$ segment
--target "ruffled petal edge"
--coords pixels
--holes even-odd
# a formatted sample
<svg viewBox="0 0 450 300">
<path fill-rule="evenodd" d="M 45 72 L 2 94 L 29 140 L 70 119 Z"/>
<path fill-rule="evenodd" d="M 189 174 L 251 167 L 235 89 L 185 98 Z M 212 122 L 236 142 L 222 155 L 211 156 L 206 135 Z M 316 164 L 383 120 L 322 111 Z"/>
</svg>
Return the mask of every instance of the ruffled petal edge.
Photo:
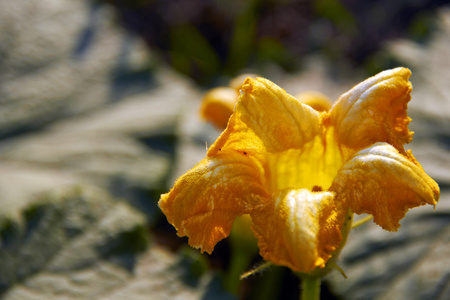
<svg viewBox="0 0 450 300">
<path fill-rule="evenodd" d="M 349 206 L 352 211 L 358 214 L 366 213 L 374 215 L 374 222 L 386 230 L 395 231 L 400 227 L 399 221 L 404 217 L 407 211 L 411 208 L 427 204 L 435 205 L 439 199 L 439 187 L 435 181 L 428 176 L 409 151 L 404 155 L 391 145 L 384 143 L 377 143 L 372 146 L 356 153 L 339 171 L 330 189 L 336 193 L 338 201 Z"/>
</svg>

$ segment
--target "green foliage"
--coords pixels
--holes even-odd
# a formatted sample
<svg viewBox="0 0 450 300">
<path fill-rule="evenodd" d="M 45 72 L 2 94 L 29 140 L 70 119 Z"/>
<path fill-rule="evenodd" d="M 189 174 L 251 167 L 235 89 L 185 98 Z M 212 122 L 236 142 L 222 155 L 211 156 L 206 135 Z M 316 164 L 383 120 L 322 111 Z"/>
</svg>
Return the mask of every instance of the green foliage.
<svg viewBox="0 0 450 300">
<path fill-rule="evenodd" d="M 311 53 L 320 54 L 336 64 L 347 64 L 351 67 L 369 65 L 375 62 L 371 56 L 380 51 L 385 41 L 408 36 L 416 40 L 425 41 L 433 28 L 434 10 L 441 3 L 437 0 L 421 3 L 398 2 L 386 0 L 368 2 L 363 5 L 357 1 L 329 0 L 296 1 L 254 0 L 247 1 L 231 0 L 226 2 L 195 0 L 187 1 L 136 0 L 132 1 L 116 0 L 104 0 L 116 6 L 126 26 L 143 36 L 151 48 L 169 62 L 173 68 L 203 85 L 210 85 L 223 76 L 232 77 L 248 70 L 266 77 L 264 70 L 273 70 L 266 67 L 276 65 L 288 72 L 296 71 L 302 65 L 304 57 Z M 378 66 L 382 70 L 386 66 Z"/>
<path fill-rule="evenodd" d="M 135 253 L 144 252 L 148 247 L 149 241 L 149 237 L 148 232 L 145 226 L 138 224 L 134 227 L 123 231 L 118 233 L 117 237 L 115 237 L 113 242 L 109 244 L 106 250 L 107 254 Z"/>
<path fill-rule="evenodd" d="M 10 245 L 15 238 L 19 232 L 19 225 L 11 219 L 1 215 L 0 220 L 0 247 Z"/>
<path fill-rule="evenodd" d="M 240 70 L 241 70 L 247 66 L 252 54 L 255 49 L 255 44 L 257 40 L 256 36 L 257 22 L 257 14 L 255 10 L 256 1 L 252 1 L 243 12 L 237 16 L 234 22 L 234 28 L 232 37 L 230 42 L 228 60 L 225 67 L 225 74 L 233 76 Z"/>
<path fill-rule="evenodd" d="M 205 255 L 200 254 L 199 251 L 190 247 L 186 246 L 187 247 L 182 247 L 178 254 L 178 262 L 172 267 L 179 268 L 183 271 L 180 275 L 185 282 L 190 285 L 195 286 L 200 278 L 207 272 L 208 268 L 208 264 Z"/>
<path fill-rule="evenodd" d="M 333 22 L 339 29 L 349 34 L 355 33 L 357 26 L 357 22 L 354 16 L 343 6 L 339 0 L 314 0 L 314 8 L 318 16 L 326 18 Z"/>
<path fill-rule="evenodd" d="M 220 67 L 220 62 L 216 53 L 204 36 L 192 25 L 185 24 L 172 27 L 171 29 L 170 38 L 171 44 L 170 55 L 172 66 L 181 73 L 194 75 L 197 74 L 201 74 L 202 76 L 209 77 L 219 73 Z"/>
<path fill-rule="evenodd" d="M 296 60 L 293 54 L 278 40 L 274 38 L 270 37 L 265 37 L 258 40 L 257 55 L 257 60 L 260 65 L 266 62 L 272 62 L 280 66 L 287 71 L 295 71 L 296 67 Z"/>
<path fill-rule="evenodd" d="M 409 32 L 411 37 L 416 40 L 421 41 L 425 40 L 431 35 L 432 31 L 432 29 L 436 26 L 435 21 L 436 23 L 436 19 L 434 15 L 428 11 L 425 11 L 421 13 L 417 15 L 416 15 L 409 27 Z"/>
</svg>

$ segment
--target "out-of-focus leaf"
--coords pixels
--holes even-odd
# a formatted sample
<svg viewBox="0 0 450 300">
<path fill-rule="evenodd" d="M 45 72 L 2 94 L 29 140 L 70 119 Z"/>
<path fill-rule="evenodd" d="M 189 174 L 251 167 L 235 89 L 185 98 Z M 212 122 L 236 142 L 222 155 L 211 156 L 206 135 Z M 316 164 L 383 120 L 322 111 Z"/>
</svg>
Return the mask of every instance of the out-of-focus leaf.
<svg viewBox="0 0 450 300">
<path fill-rule="evenodd" d="M 147 67 L 145 80 L 139 80 L 139 87 L 136 81 L 128 81 L 130 85 L 121 85 L 120 94 L 122 98 L 137 92 L 148 91 L 152 86 L 151 72 L 147 63 L 150 59 L 143 43 L 125 32 L 113 28 L 113 11 L 105 6 L 100 6 L 90 1 L 63 1 L 56 5 L 51 1 L 30 1 L 20 2 L 8 0 L 0 2 L 0 27 L 3 33 L 0 38 L 0 86 L 0 138 L 7 137 L 42 128 L 55 121 L 97 108 L 113 100 L 117 101 L 119 93 L 114 94 L 116 81 L 110 80 L 126 74 L 142 74 L 142 69 Z"/>
<path fill-rule="evenodd" d="M 156 196 L 151 198 L 150 192 L 158 193 L 170 172 L 176 144 L 175 131 L 180 113 L 186 100 L 200 98 L 200 93 L 180 77 L 160 68 L 157 79 L 153 77 L 150 69 L 145 70 L 151 57 L 141 41 L 115 26 L 111 7 L 87 1 L 63 1 L 56 5 L 50 0 L 20 2 L 7 0 L 0 3 L 0 28 L 5 34 L 0 36 L 0 102 L 0 165 L 0 203 L 3 213 L 16 216 L 36 194 L 56 188 L 80 184 L 96 186 L 124 199 L 143 210 L 151 217 L 157 214 Z"/>
<path fill-rule="evenodd" d="M 189 75 L 194 77 L 198 76 L 207 77 L 217 76 L 219 74 L 221 65 L 217 54 L 207 40 L 200 34 L 196 28 L 187 24 L 185 25 L 174 26 L 171 30 L 171 44 L 170 55 L 173 67 L 177 70 L 184 74 Z"/>
<path fill-rule="evenodd" d="M 419 208 L 415 211 L 411 211 L 401 223 L 401 227 L 398 232 L 385 232 L 371 222 L 352 231 L 341 257 L 340 263 L 349 278 L 345 280 L 337 271 L 325 280 L 332 281 L 332 291 L 346 299 L 448 299 L 449 293 L 449 278 L 450 250 L 448 246 L 450 242 L 450 208 L 447 203 L 450 199 L 448 192 L 442 195 L 443 205 L 438 205 L 435 212 L 430 208 Z"/>
<path fill-rule="evenodd" d="M 124 203 L 113 200 L 99 190 L 80 188 L 45 194 L 24 209 L 19 220 L 13 220 L 2 214 L 2 226 L 0 230 L 0 292 L 7 299 L 34 297 L 44 298 L 64 295 L 73 298 L 77 296 L 84 298 L 98 295 L 105 288 L 114 286 L 114 282 L 122 276 L 134 270 L 138 254 L 147 249 L 146 217 Z M 72 276 L 78 273 L 98 275 L 98 285 L 83 283 L 83 279 L 79 282 Z M 98 269 L 101 264 L 107 264 L 111 270 L 105 269 L 103 273 Z M 119 274 L 112 273 L 115 268 Z M 112 280 L 108 283 L 109 276 Z"/>
<path fill-rule="evenodd" d="M 244 10 L 236 17 L 234 25 L 233 32 L 229 48 L 229 53 L 225 68 L 225 72 L 229 75 L 234 75 L 241 70 L 246 67 L 255 47 L 256 39 L 257 15 L 256 10 L 259 0 L 253 0 L 248 2 Z"/>
<path fill-rule="evenodd" d="M 2 215 L 0 229 L 0 294 L 3 299 L 135 299 L 199 299 L 207 293 L 215 299 L 234 299 L 216 284 L 217 278 L 206 269 L 205 261 L 198 252 L 190 249 L 177 256 L 155 246 L 147 248 L 148 238 L 145 216 L 126 204 L 110 198 L 101 191 L 81 187 L 44 195 L 24 209 L 20 221 L 10 221 Z"/>
<path fill-rule="evenodd" d="M 114 25 L 111 7 L 89 1 L 19 1 L 7 0 L 0 3 L 0 28 L 5 35 L 0 35 L 0 166 L 0 291 L 2 299 L 146 299 L 198 299 L 208 294 L 226 299 L 230 296 L 221 289 L 217 277 L 206 269 L 204 257 L 178 256 L 155 245 L 147 249 L 147 241 L 151 239 L 147 225 L 160 217 L 157 199 L 171 173 L 177 140 L 176 131 L 180 114 L 186 104 L 201 98 L 200 93 L 188 81 L 161 67 L 156 78 L 148 67 L 149 55 L 142 42 Z"/>
<path fill-rule="evenodd" d="M 355 33 L 357 26 L 357 21 L 349 11 L 343 6 L 339 0 L 313 0 L 315 10 L 318 15 L 327 18 L 336 24 L 339 29 L 345 32 L 350 33 Z"/>
<path fill-rule="evenodd" d="M 258 62 L 274 62 L 282 67 L 287 71 L 293 71 L 295 68 L 295 61 L 294 56 L 290 53 L 288 51 L 280 42 L 275 39 L 267 37 L 268 38 L 261 38 L 258 42 L 257 52 Z"/>
</svg>

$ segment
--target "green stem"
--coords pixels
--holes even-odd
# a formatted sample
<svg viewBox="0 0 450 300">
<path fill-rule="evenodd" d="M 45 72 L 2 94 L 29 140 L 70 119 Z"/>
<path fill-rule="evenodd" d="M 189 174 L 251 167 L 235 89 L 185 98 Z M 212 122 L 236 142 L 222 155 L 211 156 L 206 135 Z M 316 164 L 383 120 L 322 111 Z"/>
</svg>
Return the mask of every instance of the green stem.
<svg viewBox="0 0 450 300">
<path fill-rule="evenodd" d="M 319 300 L 320 298 L 320 289 L 321 277 L 311 276 L 303 276 L 301 277 L 302 281 L 301 300 Z"/>
<path fill-rule="evenodd" d="M 232 254 L 229 268 L 226 275 L 225 280 L 225 287 L 230 293 L 237 294 L 239 288 L 240 282 L 240 275 L 247 269 L 252 257 L 249 253 L 235 247 L 232 249 Z"/>
</svg>

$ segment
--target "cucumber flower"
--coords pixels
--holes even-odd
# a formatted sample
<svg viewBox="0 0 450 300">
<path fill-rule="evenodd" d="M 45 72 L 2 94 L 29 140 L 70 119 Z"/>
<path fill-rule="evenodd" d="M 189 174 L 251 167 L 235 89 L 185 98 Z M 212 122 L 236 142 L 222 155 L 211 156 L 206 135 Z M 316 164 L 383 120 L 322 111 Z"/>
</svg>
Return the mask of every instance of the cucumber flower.
<svg viewBox="0 0 450 300">
<path fill-rule="evenodd" d="M 404 144 L 411 142 L 413 134 L 408 128 L 407 104 L 411 98 L 410 71 L 403 67 L 382 72 L 362 82 L 340 97 L 328 111 L 319 112 L 301 102 L 270 81 L 262 78 L 247 78 L 241 88 L 241 94 L 226 128 L 197 165 L 177 180 L 170 192 L 162 195 L 159 204 L 168 221 L 176 228 L 179 236 L 189 236 L 189 245 L 211 254 L 217 242 L 229 236 L 235 217 L 245 214 L 251 216 L 251 228 L 257 239 L 261 256 L 274 264 L 286 266 L 297 272 L 310 273 L 325 266 L 341 249 L 349 231 L 348 220 L 354 214 L 371 214 L 375 223 L 389 231 L 396 231 L 408 209 L 426 204 L 435 205 L 439 198 L 439 188 L 436 182 L 428 176 L 409 150 L 404 150 Z"/>
</svg>

